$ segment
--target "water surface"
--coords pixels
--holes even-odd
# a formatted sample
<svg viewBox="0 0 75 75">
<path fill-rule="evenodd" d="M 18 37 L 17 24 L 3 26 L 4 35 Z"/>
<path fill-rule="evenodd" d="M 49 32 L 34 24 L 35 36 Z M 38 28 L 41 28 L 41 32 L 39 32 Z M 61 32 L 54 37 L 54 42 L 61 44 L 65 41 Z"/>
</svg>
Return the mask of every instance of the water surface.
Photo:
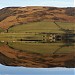
<svg viewBox="0 0 75 75">
<path fill-rule="evenodd" d="M 6 75 L 4 74 L 11 75 L 13 74 L 17 75 L 15 74 L 24 75 L 74 75 L 75 73 L 75 69 L 73 68 L 33 68 L 19 67 L 10 67 L 2 65 L 0 65 L 0 75 Z"/>
</svg>

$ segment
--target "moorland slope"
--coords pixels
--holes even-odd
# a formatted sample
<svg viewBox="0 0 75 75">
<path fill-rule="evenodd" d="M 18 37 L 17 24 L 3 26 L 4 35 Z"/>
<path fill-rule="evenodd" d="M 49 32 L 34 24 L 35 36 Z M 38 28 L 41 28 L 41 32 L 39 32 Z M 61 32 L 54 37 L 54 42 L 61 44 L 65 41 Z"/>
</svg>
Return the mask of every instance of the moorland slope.
<svg viewBox="0 0 75 75">
<path fill-rule="evenodd" d="M 69 8 L 64 8 L 50 7 L 35 6 L 30 6 L 32 7 L 29 6 L 27 7 L 8 7 L 1 9 L 0 10 L 0 27 L 4 29 L 8 29 L 10 26 L 14 25 L 23 24 L 31 22 L 46 21 L 54 21 L 69 22 L 75 22 L 75 8 L 67 7 Z"/>
</svg>

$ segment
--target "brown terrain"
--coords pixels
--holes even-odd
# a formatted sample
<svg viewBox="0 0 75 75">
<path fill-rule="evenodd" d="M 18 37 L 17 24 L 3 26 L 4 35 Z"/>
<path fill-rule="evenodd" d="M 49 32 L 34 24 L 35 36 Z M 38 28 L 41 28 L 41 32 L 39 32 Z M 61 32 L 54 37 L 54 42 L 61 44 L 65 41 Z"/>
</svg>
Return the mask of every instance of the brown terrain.
<svg viewBox="0 0 75 75">
<path fill-rule="evenodd" d="M 7 66 L 17 66 L 32 67 L 38 67 L 36 68 L 42 67 L 46 68 L 57 67 L 61 67 L 74 68 L 75 66 L 75 54 L 74 56 L 75 52 L 68 54 L 60 54 L 46 55 L 35 54 L 33 53 L 24 52 L 17 50 L 13 49 L 6 45 L 2 45 L 4 46 L 0 46 L 0 63 Z"/>
<path fill-rule="evenodd" d="M 39 7 L 35 6 L 28 7 L 30 6 L 26 7 L 8 7 L 1 9 L 0 10 L 0 27 L 4 29 L 8 29 L 10 26 L 14 25 L 23 24 L 31 22 L 43 21 L 47 20 L 45 21 L 60 21 L 71 22 L 75 22 L 75 8 L 67 7 L 69 8 L 63 8 L 49 7 L 43 7 L 37 6 Z"/>
<path fill-rule="evenodd" d="M 75 8 L 64 8 L 48 7 L 40 7 L 34 6 L 36 7 L 8 7 L 1 9 L 0 10 L 0 27 L 4 29 L 7 29 L 12 26 L 21 24 L 25 24 L 30 22 L 45 21 L 54 21 L 69 22 L 75 22 Z M 45 53 L 45 55 L 33 53 L 24 52 L 10 48 L 8 45 L 3 45 L 1 46 L 0 47 L 0 63 L 4 65 L 11 66 L 17 66 L 32 67 L 42 67 L 46 68 L 55 67 L 61 67 L 74 68 L 75 66 L 75 52 L 68 54 L 60 54 L 46 55 Z"/>
</svg>

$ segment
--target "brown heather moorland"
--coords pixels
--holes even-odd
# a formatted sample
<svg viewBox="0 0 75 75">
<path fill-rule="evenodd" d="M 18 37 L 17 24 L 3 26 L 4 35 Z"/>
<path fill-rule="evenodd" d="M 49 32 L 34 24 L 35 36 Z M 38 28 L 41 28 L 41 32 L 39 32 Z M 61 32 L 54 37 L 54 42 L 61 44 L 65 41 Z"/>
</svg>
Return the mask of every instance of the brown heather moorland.
<svg viewBox="0 0 75 75">
<path fill-rule="evenodd" d="M 69 8 L 63 8 L 51 7 L 33 6 L 30 7 L 30 6 L 26 7 L 8 7 L 1 9 L 0 10 L 0 27 L 4 29 L 8 29 L 10 26 L 14 25 L 23 24 L 31 22 L 46 21 L 53 21 L 68 22 L 75 22 L 75 8 L 67 7 Z"/>
<path fill-rule="evenodd" d="M 72 22 L 70 23 L 74 22 L 75 24 L 75 8 L 67 7 L 69 8 L 63 8 L 51 7 L 47 7 L 33 6 L 29 7 L 30 6 L 26 7 L 8 7 L 1 9 L 0 10 L 0 28 L 2 28 L 6 30 L 7 29 L 11 27 L 11 26 L 20 25 L 32 22 L 46 21 L 53 22 L 55 21 L 60 22 Z M 42 67 L 46 68 L 57 67 L 65 67 L 74 68 L 75 66 L 75 51 L 70 53 L 64 54 L 52 54 L 54 55 L 46 54 L 33 53 L 29 52 L 24 52 L 17 49 L 14 49 L 5 44 L 3 45 L 1 45 L 0 48 L 0 63 L 7 66 L 17 66 L 32 67 Z"/>
<path fill-rule="evenodd" d="M 0 63 L 7 66 L 20 66 L 29 67 L 33 67 L 42 68 L 42 67 L 46 68 L 57 67 L 61 67 L 74 68 L 75 66 L 75 59 L 74 56 L 75 58 L 74 52 L 69 54 L 61 54 L 47 55 L 42 55 L 38 54 L 34 53 L 36 54 L 32 53 L 23 52 L 16 50 L 12 49 L 8 46 L 6 45 L 2 45 L 4 46 L 0 46 Z"/>
</svg>

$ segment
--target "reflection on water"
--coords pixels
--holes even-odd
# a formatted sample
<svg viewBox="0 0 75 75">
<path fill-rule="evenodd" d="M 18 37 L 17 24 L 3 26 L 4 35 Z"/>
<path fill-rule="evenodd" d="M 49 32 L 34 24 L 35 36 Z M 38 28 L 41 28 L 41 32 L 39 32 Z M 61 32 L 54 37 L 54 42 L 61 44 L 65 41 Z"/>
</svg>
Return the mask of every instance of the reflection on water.
<svg viewBox="0 0 75 75">
<path fill-rule="evenodd" d="M 75 52 L 75 35 L 74 30 L 66 29 L 61 28 L 56 22 L 54 22 L 60 29 L 60 30 L 64 32 L 62 33 L 58 33 L 42 32 L 33 32 L 17 33 L 1 33 L 0 36 L 0 41 L 1 39 L 0 46 L 0 63 L 7 66 L 17 66 L 32 67 L 40 67 L 44 68 L 59 67 L 65 67 L 69 68 L 67 67 L 74 68 L 75 66 L 75 57 L 74 59 L 75 55 L 74 56 Z"/>
<path fill-rule="evenodd" d="M 75 57 L 74 53 L 75 51 L 74 50 L 75 46 L 74 48 L 74 42 L 73 45 L 65 45 L 62 43 L 44 43 L 36 42 L 38 43 L 34 42 L 28 42 L 28 43 L 24 41 L 23 42 L 19 41 L 15 42 L 15 41 L 13 42 L 8 42 L 0 43 L 0 63 L 4 65 L 11 66 L 17 66 L 32 67 L 41 67 L 45 68 L 58 67 L 71 67 L 71 68 L 75 67 L 75 63 L 74 65 L 75 62 L 74 55 Z"/>
</svg>

